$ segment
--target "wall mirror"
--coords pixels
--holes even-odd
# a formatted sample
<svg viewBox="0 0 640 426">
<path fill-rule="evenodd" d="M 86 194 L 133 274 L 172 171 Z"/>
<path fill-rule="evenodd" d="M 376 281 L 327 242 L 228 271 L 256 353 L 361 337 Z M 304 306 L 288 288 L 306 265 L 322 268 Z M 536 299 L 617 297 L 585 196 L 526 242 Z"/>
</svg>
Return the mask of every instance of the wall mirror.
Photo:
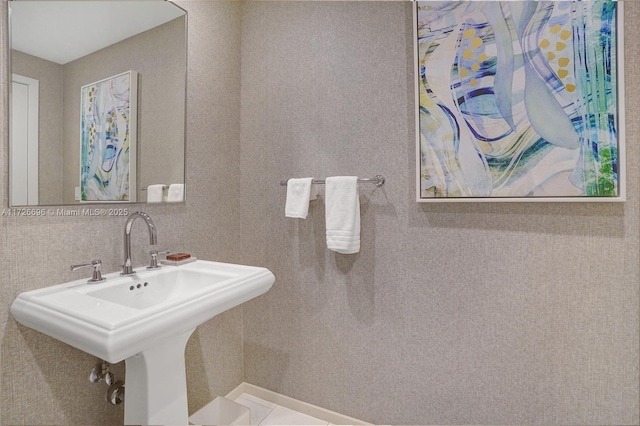
<svg viewBox="0 0 640 426">
<path fill-rule="evenodd" d="M 146 189 L 152 185 L 154 196 L 166 200 L 168 190 L 184 189 L 185 169 L 186 73 L 187 67 L 186 12 L 168 0 L 125 1 L 89 0 L 54 1 L 14 0 L 9 2 L 10 58 L 12 77 L 10 109 L 9 184 L 10 206 L 65 205 L 112 202 L 151 202 Z M 159 184 L 165 185 L 165 191 L 158 195 Z M 178 200 L 184 200 L 183 190 Z"/>
</svg>

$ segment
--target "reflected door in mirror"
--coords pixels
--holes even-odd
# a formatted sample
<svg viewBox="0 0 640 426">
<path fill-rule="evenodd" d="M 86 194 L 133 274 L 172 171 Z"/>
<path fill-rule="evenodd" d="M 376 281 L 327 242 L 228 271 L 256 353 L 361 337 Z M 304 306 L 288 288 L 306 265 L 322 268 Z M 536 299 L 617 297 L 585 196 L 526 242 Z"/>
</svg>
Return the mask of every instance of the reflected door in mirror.
<svg viewBox="0 0 640 426">
<path fill-rule="evenodd" d="M 38 205 L 38 107 L 39 85 L 37 80 L 14 74 L 12 78 L 10 152 L 11 163 L 10 172 L 10 199 L 11 205 Z"/>
</svg>

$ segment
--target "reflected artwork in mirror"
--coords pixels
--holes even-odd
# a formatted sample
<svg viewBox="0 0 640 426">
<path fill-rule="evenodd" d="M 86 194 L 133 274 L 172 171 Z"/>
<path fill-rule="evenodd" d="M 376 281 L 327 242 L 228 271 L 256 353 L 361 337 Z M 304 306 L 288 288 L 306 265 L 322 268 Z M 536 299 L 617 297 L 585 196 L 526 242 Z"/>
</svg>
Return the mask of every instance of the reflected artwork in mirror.
<svg viewBox="0 0 640 426">
<path fill-rule="evenodd" d="M 169 1 L 159 0 L 128 1 L 108 0 L 51 1 L 11 0 L 9 4 L 11 84 L 10 163 L 10 206 L 39 205 L 68 205 L 111 202 L 146 202 L 146 188 L 154 184 L 185 186 L 185 146 L 187 31 L 187 17 L 185 11 Z M 82 89 L 121 75 L 131 75 L 128 123 L 116 122 L 121 127 L 106 129 L 107 121 L 93 123 L 98 145 L 90 150 L 81 142 L 90 140 L 83 136 L 86 102 Z M 100 188 L 90 186 L 94 183 L 82 173 L 96 174 L 99 162 Z M 88 156 L 100 152 L 104 156 L 98 161 L 89 161 Z M 115 143 L 113 137 L 126 138 Z M 128 170 L 122 169 L 128 163 Z"/>
<path fill-rule="evenodd" d="M 130 71 L 81 87 L 81 119 L 80 178 L 81 201 L 136 201 L 136 193 L 130 189 L 135 186 L 136 132 L 130 130 L 136 129 L 137 101 L 137 72 Z"/>
</svg>

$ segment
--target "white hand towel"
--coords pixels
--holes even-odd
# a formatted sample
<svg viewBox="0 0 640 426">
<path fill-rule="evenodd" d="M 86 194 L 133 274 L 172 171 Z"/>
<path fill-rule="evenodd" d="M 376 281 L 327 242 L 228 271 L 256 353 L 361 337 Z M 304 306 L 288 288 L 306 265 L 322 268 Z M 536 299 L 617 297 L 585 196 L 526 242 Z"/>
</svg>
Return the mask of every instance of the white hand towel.
<svg viewBox="0 0 640 426">
<path fill-rule="evenodd" d="M 339 177 L 330 177 L 326 178 L 325 200 L 326 208 L 326 231 L 327 245 L 329 249 L 344 254 L 350 254 L 357 253 L 360 249 L 360 204 L 359 204 L 357 176 L 341 176 Z"/>
<path fill-rule="evenodd" d="M 164 196 L 164 187 L 167 185 L 161 184 L 156 184 L 147 186 L 147 203 L 160 203 L 167 200 Z"/>
<path fill-rule="evenodd" d="M 316 185 L 312 183 L 313 178 L 300 178 L 298 179 L 289 179 L 287 183 L 287 191 L 285 209 L 285 217 L 305 219 L 308 215 L 309 201 L 317 199 L 317 189 Z"/>
<path fill-rule="evenodd" d="M 169 202 L 180 202 L 184 201 L 184 184 L 171 184 L 169 187 L 166 201 Z"/>
</svg>

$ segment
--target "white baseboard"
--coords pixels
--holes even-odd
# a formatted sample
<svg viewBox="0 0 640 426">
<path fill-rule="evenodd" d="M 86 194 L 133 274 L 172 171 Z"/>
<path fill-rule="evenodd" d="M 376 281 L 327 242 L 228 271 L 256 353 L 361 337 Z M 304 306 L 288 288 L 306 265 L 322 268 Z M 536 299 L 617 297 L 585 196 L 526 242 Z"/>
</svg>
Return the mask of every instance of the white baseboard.
<svg viewBox="0 0 640 426">
<path fill-rule="evenodd" d="M 234 400 L 242 394 L 245 393 L 293 410 L 324 420 L 335 425 L 371 425 L 371 424 L 360 420 L 325 409 L 269 390 L 258 386 L 243 382 L 225 396 L 229 399 Z"/>
</svg>

